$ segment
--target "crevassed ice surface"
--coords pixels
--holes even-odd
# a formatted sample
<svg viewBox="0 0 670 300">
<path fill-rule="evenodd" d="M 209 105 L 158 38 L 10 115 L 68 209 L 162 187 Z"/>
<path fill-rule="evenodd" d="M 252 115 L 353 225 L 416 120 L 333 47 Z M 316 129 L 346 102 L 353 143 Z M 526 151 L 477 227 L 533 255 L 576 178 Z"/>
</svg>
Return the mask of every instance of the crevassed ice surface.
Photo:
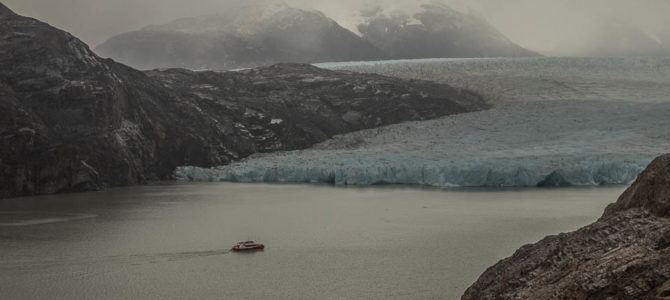
<svg viewBox="0 0 670 300">
<path fill-rule="evenodd" d="M 335 69 L 378 74 L 403 78 L 431 80 L 473 90 L 485 95 L 490 100 L 497 104 L 504 102 L 521 102 L 562 100 L 622 100 L 639 102 L 660 101 L 668 101 L 670 90 L 670 57 L 660 58 L 491 58 L 402 60 L 373 62 L 331 63 L 321 64 L 317 66 Z"/>
<path fill-rule="evenodd" d="M 326 67 L 418 79 L 432 80 L 472 89 L 484 94 L 495 106 L 492 110 L 451 116 L 429 121 L 405 123 L 338 136 L 307 150 L 258 155 L 231 165 L 208 169 L 182 166 L 176 170 L 177 179 L 196 181 L 270 182 L 323 182 L 339 184 L 364 185 L 384 183 L 415 184 L 445 187 L 456 186 L 503 186 L 627 184 L 633 181 L 655 156 L 670 151 L 670 58 L 526 58 L 522 59 L 457 59 L 327 64 Z"/>
</svg>

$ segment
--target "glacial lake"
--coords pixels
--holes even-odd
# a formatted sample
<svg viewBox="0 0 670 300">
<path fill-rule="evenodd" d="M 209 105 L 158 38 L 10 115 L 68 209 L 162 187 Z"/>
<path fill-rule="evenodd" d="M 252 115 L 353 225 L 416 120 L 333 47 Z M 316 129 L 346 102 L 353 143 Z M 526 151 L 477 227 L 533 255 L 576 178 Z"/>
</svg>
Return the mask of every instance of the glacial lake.
<svg viewBox="0 0 670 300">
<path fill-rule="evenodd" d="M 625 187 L 502 190 L 490 189 L 441 190 L 392 186 L 359 188 L 306 185 L 281 185 L 210 183 L 174 184 L 112 189 L 100 192 L 0 200 L 0 298 L 7 299 L 458 299 L 469 285 L 487 268 L 525 244 L 537 241 L 546 235 L 573 230 L 596 220 L 607 204 L 615 201 Z M 250 239 L 265 242 L 266 250 L 254 253 L 233 253 L 228 250 L 235 242 Z"/>
</svg>

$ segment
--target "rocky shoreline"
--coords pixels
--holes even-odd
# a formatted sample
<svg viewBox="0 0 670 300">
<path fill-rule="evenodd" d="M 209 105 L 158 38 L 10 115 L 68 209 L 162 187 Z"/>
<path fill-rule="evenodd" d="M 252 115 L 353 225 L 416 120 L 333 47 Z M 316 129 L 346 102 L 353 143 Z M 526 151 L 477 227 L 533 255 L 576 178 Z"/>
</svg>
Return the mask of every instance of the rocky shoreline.
<svg viewBox="0 0 670 300">
<path fill-rule="evenodd" d="M 654 160 L 631 187 L 624 192 L 617 202 L 608 206 L 603 216 L 596 222 L 576 231 L 547 237 L 535 244 L 523 246 L 510 257 L 501 261 L 484 272 L 481 276 L 462 296 L 463 300 L 480 299 L 670 299 L 670 155 L 664 155 Z"/>
</svg>

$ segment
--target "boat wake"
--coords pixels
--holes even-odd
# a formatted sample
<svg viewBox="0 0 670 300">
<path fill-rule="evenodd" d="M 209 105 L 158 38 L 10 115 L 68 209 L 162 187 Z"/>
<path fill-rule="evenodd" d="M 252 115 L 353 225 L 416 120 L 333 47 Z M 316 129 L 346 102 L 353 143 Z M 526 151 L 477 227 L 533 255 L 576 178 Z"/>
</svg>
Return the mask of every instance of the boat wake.
<svg viewBox="0 0 670 300">
<path fill-rule="evenodd" d="M 187 260 L 212 256 L 224 255 L 229 253 L 232 251 L 228 249 L 224 250 L 195 251 L 177 252 L 168 253 L 146 254 L 139 254 L 122 257 L 111 257 L 111 258 L 120 260 L 120 262 L 126 261 L 134 265 L 137 264 L 151 263 Z"/>
<path fill-rule="evenodd" d="M 12 212 L 10 213 L 0 213 L 0 227 L 14 227 L 49 224 L 74 221 L 94 218 L 98 215 L 92 214 L 79 214 L 57 213 L 46 213 L 24 212 Z"/>
<path fill-rule="evenodd" d="M 96 257 L 72 258 L 53 260 L 35 259 L 17 260 L 7 263 L 0 263 L 0 271 L 19 271 L 34 270 L 49 269 L 53 268 L 60 269 L 66 266 L 73 266 L 96 265 L 100 264 L 107 265 L 111 264 L 137 266 L 142 265 L 164 263 L 194 259 L 228 254 L 232 250 L 227 249 L 223 250 L 191 251 L 161 253 L 139 254 L 111 256 Z"/>
</svg>

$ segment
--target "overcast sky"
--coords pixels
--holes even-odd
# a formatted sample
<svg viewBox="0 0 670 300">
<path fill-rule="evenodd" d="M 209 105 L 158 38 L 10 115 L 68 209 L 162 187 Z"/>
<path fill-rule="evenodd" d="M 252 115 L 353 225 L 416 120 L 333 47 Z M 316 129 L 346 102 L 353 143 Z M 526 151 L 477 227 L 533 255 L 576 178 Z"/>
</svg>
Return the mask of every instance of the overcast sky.
<svg viewBox="0 0 670 300">
<path fill-rule="evenodd" d="M 589 21 L 600 16 L 613 17 L 635 25 L 653 36 L 670 30 L 670 0 L 440 0 L 461 11 L 474 10 L 484 16 L 503 33 L 516 42 L 527 48 L 543 51 L 548 51 L 565 40 L 578 40 L 584 33 Z M 162 24 L 177 18 L 199 15 L 232 9 L 242 1 L 238 0 L 0 0 L 15 12 L 40 19 L 62 29 L 69 31 L 89 44 L 94 46 L 119 33 L 138 29 L 150 24 Z M 288 4 L 303 8 L 320 10 L 350 29 L 354 29 L 357 18 L 355 16 L 361 8 L 370 7 L 380 4 L 410 10 L 426 0 L 285 0 Z"/>
</svg>

